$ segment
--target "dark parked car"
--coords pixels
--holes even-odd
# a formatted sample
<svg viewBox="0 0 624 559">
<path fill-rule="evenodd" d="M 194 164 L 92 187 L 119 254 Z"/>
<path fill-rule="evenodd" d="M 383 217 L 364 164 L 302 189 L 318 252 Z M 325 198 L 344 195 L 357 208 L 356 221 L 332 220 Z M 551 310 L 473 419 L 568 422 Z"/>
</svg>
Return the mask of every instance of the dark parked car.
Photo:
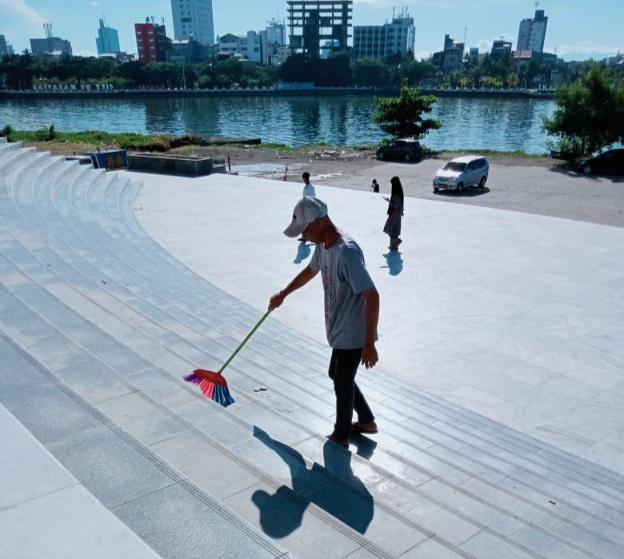
<svg viewBox="0 0 624 559">
<path fill-rule="evenodd" d="M 608 150 L 599 155 L 585 161 L 581 165 L 581 170 L 585 175 L 594 174 L 620 174 L 624 175 L 624 148 L 617 148 Z"/>
<path fill-rule="evenodd" d="M 423 151 L 419 141 L 411 138 L 404 138 L 402 139 L 397 139 L 386 145 L 379 146 L 376 151 L 376 158 L 381 160 L 386 159 L 395 159 L 407 161 L 412 161 L 422 158 Z"/>
</svg>

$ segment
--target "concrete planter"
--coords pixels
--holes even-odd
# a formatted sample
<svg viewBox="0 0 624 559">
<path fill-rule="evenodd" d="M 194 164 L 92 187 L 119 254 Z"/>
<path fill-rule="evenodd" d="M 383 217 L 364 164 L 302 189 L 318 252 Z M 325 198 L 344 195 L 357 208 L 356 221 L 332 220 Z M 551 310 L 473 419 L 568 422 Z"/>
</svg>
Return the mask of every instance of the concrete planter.
<svg viewBox="0 0 624 559">
<path fill-rule="evenodd" d="M 180 156 L 160 154 L 137 153 L 139 154 L 128 154 L 128 166 L 130 170 L 143 171 L 165 174 L 170 174 L 190 176 L 202 176 L 209 175 L 213 173 L 226 173 L 225 165 L 223 160 L 215 160 L 211 158 L 200 158 L 185 156 Z"/>
</svg>

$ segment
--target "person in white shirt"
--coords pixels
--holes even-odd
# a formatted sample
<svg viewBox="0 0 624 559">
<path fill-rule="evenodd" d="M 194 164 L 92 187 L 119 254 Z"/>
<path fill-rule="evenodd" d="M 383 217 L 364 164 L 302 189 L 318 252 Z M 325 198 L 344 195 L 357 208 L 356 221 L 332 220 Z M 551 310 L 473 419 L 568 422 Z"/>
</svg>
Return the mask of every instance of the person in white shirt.
<svg viewBox="0 0 624 559">
<path fill-rule="evenodd" d="M 315 197 L 316 195 L 315 188 L 310 182 L 310 173 L 306 171 L 302 174 L 302 178 L 304 182 L 302 197 L 310 196 Z"/>
<path fill-rule="evenodd" d="M 312 197 L 316 197 L 315 188 L 310 182 L 310 173 L 306 171 L 302 174 L 302 178 L 304 182 L 302 197 L 306 197 L 310 196 Z M 304 243 L 308 240 L 302 236 L 297 240 Z"/>
</svg>

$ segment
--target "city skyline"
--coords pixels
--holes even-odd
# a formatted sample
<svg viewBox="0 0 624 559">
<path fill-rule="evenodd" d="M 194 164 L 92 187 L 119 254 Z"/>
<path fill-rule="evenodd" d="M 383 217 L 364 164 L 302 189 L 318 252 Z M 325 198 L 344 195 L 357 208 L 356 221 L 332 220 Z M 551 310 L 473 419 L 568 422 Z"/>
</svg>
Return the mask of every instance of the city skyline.
<svg viewBox="0 0 624 559">
<path fill-rule="evenodd" d="M 43 23 L 52 23 L 54 36 L 70 41 L 74 55 L 97 56 L 96 41 L 100 19 L 104 19 L 109 27 L 118 30 L 121 50 L 132 54 L 137 50 L 133 24 L 144 22 L 146 17 L 154 17 L 158 24 L 164 23 L 168 37 L 174 37 L 171 0 L 163 0 L 127 2 L 120 0 L 0 0 L 0 31 L 18 54 L 30 48 L 30 39 L 45 37 Z M 385 0 L 354 0 L 352 25 L 381 25 L 399 16 L 406 7 L 416 26 L 415 55 L 420 60 L 443 48 L 445 33 L 457 41 L 465 42 L 466 50 L 477 46 L 481 52 L 488 52 L 494 40 L 502 38 L 516 46 L 520 21 L 534 16 L 537 3 L 524 0 L 417 0 L 400 4 Z M 624 36 L 621 32 L 621 23 L 624 19 L 624 3 L 617 3 L 612 0 L 597 0 L 590 5 L 579 0 L 540 1 L 537 9 L 544 10 L 549 19 L 544 51 L 554 53 L 566 60 L 602 59 L 624 51 Z M 223 0 L 212 0 L 215 38 L 230 33 L 243 36 L 248 30 L 260 31 L 273 19 L 288 21 L 286 0 L 259 5 L 258 0 L 237 0 L 236 4 Z"/>
</svg>

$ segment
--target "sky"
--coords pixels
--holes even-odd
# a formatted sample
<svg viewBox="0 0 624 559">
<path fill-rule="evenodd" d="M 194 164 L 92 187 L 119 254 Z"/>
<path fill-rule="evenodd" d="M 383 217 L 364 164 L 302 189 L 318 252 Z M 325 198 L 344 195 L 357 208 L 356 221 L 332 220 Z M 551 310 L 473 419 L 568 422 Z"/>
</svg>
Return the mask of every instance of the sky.
<svg viewBox="0 0 624 559">
<path fill-rule="evenodd" d="M 110 28 L 118 29 L 121 50 L 135 54 L 134 23 L 144 22 L 146 17 L 154 17 L 156 22 L 165 24 L 168 37 L 174 38 L 170 0 L 0 0 L 0 32 L 19 54 L 30 47 L 29 38 L 44 38 L 43 22 L 52 23 L 53 35 L 70 41 L 74 55 L 89 56 L 97 54 L 95 38 L 102 17 Z M 390 0 L 353 0 L 353 25 L 382 25 L 405 10 L 413 18 L 416 28 L 415 54 L 417 59 L 425 58 L 434 52 L 442 50 L 445 33 L 456 41 L 465 42 L 467 48 L 478 47 L 481 52 L 488 52 L 494 40 L 502 38 L 516 46 L 519 22 L 523 19 L 533 17 L 537 2 L 524 0 L 414 0 L 401 3 Z M 537 7 L 549 18 L 544 51 L 554 53 L 565 60 L 602 59 L 624 51 L 624 0 L 542 0 Z M 287 0 L 212 0 L 216 36 L 232 33 L 240 36 L 250 30 L 261 31 L 271 19 L 287 22 Z"/>
</svg>

